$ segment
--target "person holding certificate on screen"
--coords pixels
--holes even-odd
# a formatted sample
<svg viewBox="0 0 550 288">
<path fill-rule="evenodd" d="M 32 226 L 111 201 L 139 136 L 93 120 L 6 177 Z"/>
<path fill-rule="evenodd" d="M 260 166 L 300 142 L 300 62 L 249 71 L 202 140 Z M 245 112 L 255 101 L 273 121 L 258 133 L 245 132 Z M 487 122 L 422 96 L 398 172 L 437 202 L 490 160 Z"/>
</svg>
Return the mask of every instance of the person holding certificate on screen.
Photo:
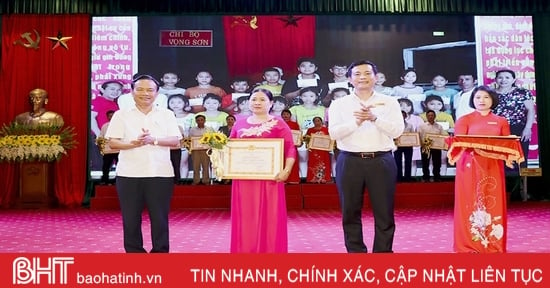
<svg viewBox="0 0 550 288">
<path fill-rule="evenodd" d="M 442 151 L 440 147 L 434 147 L 433 139 L 429 136 L 438 135 L 446 136 L 448 133 L 444 129 L 440 123 L 435 122 L 436 116 L 436 112 L 432 110 L 428 110 L 425 114 L 427 121 L 419 126 L 417 130 L 419 132 L 422 148 L 421 154 L 422 170 L 422 182 L 441 182 Z M 433 178 L 430 178 L 430 159 L 432 163 L 432 168 Z"/>
<path fill-rule="evenodd" d="M 291 120 L 292 115 L 291 111 L 287 109 L 283 109 L 281 113 L 281 117 L 289 127 L 291 131 L 296 133 L 301 132 L 299 125 L 297 122 Z M 295 160 L 294 166 L 293 164 L 289 177 L 287 179 L 288 184 L 300 184 L 299 165 Z M 300 139 L 299 143 L 293 143 L 297 154 L 297 148 L 302 145 L 302 137 L 300 133 Z M 274 105 L 276 105 L 276 101 L 277 97 L 274 97 Z M 273 107 L 272 110 L 273 113 Z"/>
<path fill-rule="evenodd" d="M 231 241 L 230 252 L 235 253 L 284 253 L 288 252 L 287 214 L 285 194 L 285 184 L 296 158 L 296 153 L 290 128 L 282 119 L 269 114 L 270 109 L 273 104 L 273 95 L 268 89 L 256 89 L 250 94 L 249 105 L 252 115 L 245 118 L 238 119 L 231 131 L 230 138 L 279 138 L 284 140 L 284 160 L 283 169 L 276 174 L 274 180 L 251 180 L 233 179 L 232 184 L 231 207 Z"/>
<path fill-rule="evenodd" d="M 365 187 L 368 191 L 375 221 L 373 252 L 393 252 L 392 248 L 395 229 L 394 210 L 394 197 L 396 185 L 397 169 L 392 153 L 396 148 L 393 140 L 402 134 L 404 129 L 404 123 L 399 103 L 396 98 L 379 93 L 373 89 L 376 82 L 377 66 L 371 62 L 363 60 L 353 63 L 348 67 L 347 76 L 354 88 L 354 92 L 350 95 L 333 101 L 329 109 L 329 135 L 336 140 L 340 152 L 337 158 L 336 171 L 336 183 L 340 198 L 345 244 L 347 251 L 351 253 L 367 253 L 367 248 L 363 240 L 362 223 L 361 218 Z"/>
<path fill-rule="evenodd" d="M 332 183 L 331 168 L 331 162 L 330 155 L 329 151 L 316 149 L 309 147 L 308 150 L 307 174 L 306 181 L 309 183 Z M 312 134 L 313 135 L 324 135 L 329 136 L 328 128 L 323 125 L 323 119 L 320 117 L 314 117 L 313 119 L 314 127 L 309 128 L 306 133 L 310 138 Z"/>
<path fill-rule="evenodd" d="M 454 218 L 454 252 L 471 253 L 506 252 L 507 221 L 506 208 L 505 176 L 504 171 L 503 159 L 495 159 L 489 155 L 495 155 L 502 150 L 495 146 L 490 147 L 489 153 L 483 153 L 485 149 L 467 144 L 473 148 L 463 148 L 456 164 Z M 494 114 L 490 111 L 499 104 L 498 93 L 486 86 L 479 86 L 473 90 L 469 105 L 476 110 L 459 118 L 455 127 L 456 136 L 465 135 L 510 136 L 510 127 L 506 118 Z M 483 147 L 488 147 L 492 143 L 483 143 Z"/>
<path fill-rule="evenodd" d="M 397 168 L 397 182 L 411 182 L 412 180 L 411 176 L 412 166 L 413 146 L 399 146 L 399 143 L 397 149 L 393 154 L 396 162 Z M 406 121 L 408 115 L 406 111 L 401 111 L 403 116 L 404 126 L 405 124 L 404 133 L 416 133 L 414 126 Z"/>
</svg>

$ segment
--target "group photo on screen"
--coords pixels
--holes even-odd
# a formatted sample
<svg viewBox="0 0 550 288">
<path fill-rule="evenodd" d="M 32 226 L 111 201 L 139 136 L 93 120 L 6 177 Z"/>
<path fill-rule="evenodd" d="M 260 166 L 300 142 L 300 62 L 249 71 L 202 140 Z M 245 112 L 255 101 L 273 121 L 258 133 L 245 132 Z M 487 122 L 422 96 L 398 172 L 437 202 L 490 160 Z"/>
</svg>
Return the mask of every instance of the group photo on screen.
<svg viewBox="0 0 550 288">
<path fill-rule="evenodd" d="M 539 167 L 534 66 L 534 53 L 531 39 L 520 34 L 531 35 L 530 16 L 512 20 L 521 37 L 507 38 L 498 33 L 509 33 L 506 22 L 493 30 L 483 29 L 479 21 L 509 21 L 501 17 L 414 15 L 282 15 L 258 16 L 248 15 L 97 17 L 92 18 L 91 117 L 89 152 L 91 178 L 106 184 L 114 183 L 118 151 L 109 149 L 104 138 L 110 119 L 117 110 L 130 109 L 134 104 L 130 85 L 135 76 L 150 75 L 159 81 L 159 92 L 154 106 L 173 110 L 184 139 L 194 136 L 198 130 L 220 131 L 229 136 L 233 124 L 236 120 L 251 115 L 247 98 L 254 89 L 267 89 L 274 95 L 271 114 L 283 119 L 306 140 L 296 144 L 298 154 L 296 168 L 300 179 L 288 179 L 292 183 L 332 183 L 338 148 L 328 151 L 308 147 L 307 139 L 314 135 L 330 135 L 328 112 L 333 101 L 354 93 L 346 75 L 349 64 L 359 59 L 370 60 L 377 68 L 375 91 L 395 97 L 402 109 L 404 121 L 409 124 L 413 133 L 427 120 L 427 111 L 435 111 L 435 121 L 443 127 L 442 136 L 453 135 L 455 121 L 474 110 L 470 102 L 472 89 L 485 84 L 499 93 L 499 104 L 492 112 L 508 119 L 513 134 L 520 138 L 526 161 L 506 171 L 508 175 L 519 175 L 520 167 Z M 171 156 L 177 182 L 211 184 L 214 178 L 208 157 L 198 156 L 206 151 L 192 150 L 183 140 L 182 147 L 172 149 Z M 403 182 L 422 180 L 421 145 L 405 148 L 412 150 L 412 157 L 403 157 L 401 146 L 394 155 L 400 169 L 411 166 L 411 176 L 397 179 Z M 441 150 L 440 176 L 453 180 L 455 173 L 453 165 L 448 164 L 446 150 Z M 493 49 L 491 43 L 500 46 Z M 205 183 L 204 177 L 212 180 Z"/>
</svg>

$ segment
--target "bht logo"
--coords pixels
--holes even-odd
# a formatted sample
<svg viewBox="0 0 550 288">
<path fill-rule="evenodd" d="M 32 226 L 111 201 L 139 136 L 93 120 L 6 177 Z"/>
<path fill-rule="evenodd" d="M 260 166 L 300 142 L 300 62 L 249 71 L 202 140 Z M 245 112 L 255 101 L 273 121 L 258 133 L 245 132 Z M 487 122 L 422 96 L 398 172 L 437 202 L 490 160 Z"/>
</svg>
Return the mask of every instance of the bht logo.
<svg viewBox="0 0 550 288">
<path fill-rule="evenodd" d="M 47 276 L 47 284 L 67 284 L 67 266 L 74 263 L 74 257 L 47 257 L 49 258 L 33 257 L 30 259 L 26 257 L 18 257 L 13 262 L 13 273 L 12 284 L 40 284 L 43 276 Z"/>
</svg>

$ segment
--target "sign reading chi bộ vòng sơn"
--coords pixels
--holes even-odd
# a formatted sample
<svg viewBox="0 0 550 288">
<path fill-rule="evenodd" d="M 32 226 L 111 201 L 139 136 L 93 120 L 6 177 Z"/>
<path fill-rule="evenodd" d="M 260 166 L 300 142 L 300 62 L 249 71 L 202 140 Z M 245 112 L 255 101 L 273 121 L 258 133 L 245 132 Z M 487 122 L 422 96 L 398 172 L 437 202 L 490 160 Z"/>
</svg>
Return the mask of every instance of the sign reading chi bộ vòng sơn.
<svg viewBox="0 0 550 288">
<path fill-rule="evenodd" d="M 212 30 L 160 30 L 160 41 L 159 46 L 162 47 L 212 47 L 213 43 L 213 34 Z"/>
</svg>

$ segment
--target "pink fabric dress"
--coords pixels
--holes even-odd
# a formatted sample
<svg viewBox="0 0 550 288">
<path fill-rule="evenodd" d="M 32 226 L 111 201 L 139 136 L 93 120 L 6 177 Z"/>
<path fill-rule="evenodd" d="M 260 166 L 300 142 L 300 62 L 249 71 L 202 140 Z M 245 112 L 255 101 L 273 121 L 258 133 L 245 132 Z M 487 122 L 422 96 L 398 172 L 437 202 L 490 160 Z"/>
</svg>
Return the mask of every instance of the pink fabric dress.
<svg viewBox="0 0 550 288">
<path fill-rule="evenodd" d="M 284 182 L 278 182 L 271 180 L 243 180 L 233 179 L 232 184 L 231 207 L 231 243 L 230 252 L 235 253 L 288 253 L 287 211 Z M 236 122 L 231 132 L 230 138 L 284 138 L 284 158 L 296 158 L 296 150 L 294 146 L 291 132 L 288 126 L 281 118 L 276 117 L 261 124 L 251 124 L 247 122 L 247 118 L 241 119 Z"/>
<path fill-rule="evenodd" d="M 480 155 L 476 149 L 466 148 L 456 163 L 454 218 L 454 251 L 461 253 L 479 253 L 506 252 L 507 226 L 506 201 L 504 167 L 504 161 L 490 158 Z M 472 135 L 505 136 L 510 135 L 510 128 L 506 119 L 491 113 L 485 116 L 475 111 L 460 118 L 456 124 L 455 129 L 455 135 Z"/>
</svg>

